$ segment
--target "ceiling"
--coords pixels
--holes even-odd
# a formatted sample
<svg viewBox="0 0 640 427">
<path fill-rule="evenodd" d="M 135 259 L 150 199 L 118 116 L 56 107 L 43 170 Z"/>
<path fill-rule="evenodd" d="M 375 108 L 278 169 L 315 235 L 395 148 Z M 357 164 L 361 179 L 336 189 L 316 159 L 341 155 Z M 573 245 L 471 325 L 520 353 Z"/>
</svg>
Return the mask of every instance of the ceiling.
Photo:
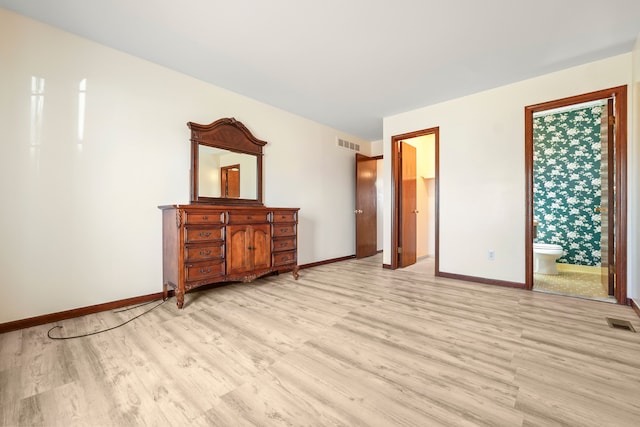
<svg viewBox="0 0 640 427">
<path fill-rule="evenodd" d="M 640 0 L 483 0 L 226 0 L 119 0 L 97 1 L 75 0 L 0 0 L 0 7 L 28 16 L 84 37 L 368 140 L 382 139 L 382 118 L 388 116 L 580 64 L 631 51 L 640 31 Z"/>
</svg>

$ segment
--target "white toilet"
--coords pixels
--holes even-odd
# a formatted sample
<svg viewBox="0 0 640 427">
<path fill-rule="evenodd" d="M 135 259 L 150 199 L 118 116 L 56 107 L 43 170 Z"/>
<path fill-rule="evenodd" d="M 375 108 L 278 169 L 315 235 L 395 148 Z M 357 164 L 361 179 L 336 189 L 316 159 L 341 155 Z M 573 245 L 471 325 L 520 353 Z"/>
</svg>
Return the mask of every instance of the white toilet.
<svg viewBox="0 0 640 427">
<path fill-rule="evenodd" d="M 563 249 L 560 245 L 540 243 L 533 243 L 534 263 L 534 273 L 557 275 L 558 271 L 556 265 L 556 260 L 563 255 Z"/>
</svg>

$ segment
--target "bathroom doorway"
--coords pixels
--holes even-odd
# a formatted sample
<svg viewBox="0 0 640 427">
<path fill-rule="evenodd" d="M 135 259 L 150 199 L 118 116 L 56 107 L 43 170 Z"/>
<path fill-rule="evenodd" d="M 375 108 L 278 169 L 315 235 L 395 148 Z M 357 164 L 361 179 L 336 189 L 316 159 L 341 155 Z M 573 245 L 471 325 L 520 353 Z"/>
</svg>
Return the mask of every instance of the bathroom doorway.
<svg viewBox="0 0 640 427">
<path fill-rule="evenodd" d="M 528 289 L 626 304 L 626 86 L 610 89 L 536 105 L 525 108 L 525 136 L 527 192 L 526 261 L 527 274 L 526 283 Z"/>
</svg>

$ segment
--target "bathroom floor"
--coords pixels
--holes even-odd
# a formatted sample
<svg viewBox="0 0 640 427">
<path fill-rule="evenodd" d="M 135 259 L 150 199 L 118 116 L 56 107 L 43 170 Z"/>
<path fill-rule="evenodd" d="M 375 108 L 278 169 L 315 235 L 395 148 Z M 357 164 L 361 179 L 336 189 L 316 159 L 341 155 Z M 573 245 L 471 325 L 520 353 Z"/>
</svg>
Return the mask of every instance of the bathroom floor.
<svg viewBox="0 0 640 427">
<path fill-rule="evenodd" d="M 593 272 L 564 270 L 559 269 L 559 275 L 547 275 L 534 273 L 534 290 L 538 291 L 592 299 L 610 302 L 616 302 L 614 297 L 608 295 L 607 291 L 602 284 L 599 270 Z"/>
<path fill-rule="evenodd" d="M 600 273 L 600 269 L 588 269 L 583 267 L 581 271 L 573 271 L 574 266 L 559 265 L 559 275 L 554 275 L 534 274 L 534 290 L 536 291 L 589 299 L 617 303 L 614 297 L 608 295 L 606 290 L 601 283 Z M 424 257 L 417 260 L 415 264 L 404 268 L 401 270 L 416 272 L 429 277 L 434 277 L 434 257 Z"/>
</svg>

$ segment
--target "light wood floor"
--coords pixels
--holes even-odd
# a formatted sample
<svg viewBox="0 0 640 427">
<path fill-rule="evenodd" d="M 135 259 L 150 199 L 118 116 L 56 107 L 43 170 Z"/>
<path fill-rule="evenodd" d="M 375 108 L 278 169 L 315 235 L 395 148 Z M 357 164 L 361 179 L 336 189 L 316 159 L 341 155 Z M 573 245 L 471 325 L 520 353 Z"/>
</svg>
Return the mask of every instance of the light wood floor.
<svg viewBox="0 0 640 427">
<path fill-rule="evenodd" d="M 418 271 L 382 270 L 380 256 L 362 260 L 353 260 L 302 270 L 297 282 L 289 274 L 187 294 L 184 311 L 177 310 L 173 299 L 143 317 L 110 332 L 76 340 L 52 341 L 45 336 L 51 324 L 0 335 L 0 421 L 2 425 L 119 426 L 437 426 L 519 426 L 523 425 L 640 426 L 640 334 L 609 328 L 606 316 L 630 320 L 639 332 L 640 320 L 629 307 L 520 290 L 432 278 Z M 149 306 L 121 313 L 107 312 L 61 322 L 63 334 L 71 335 L 109 327 L 144 310 Z"/>
</svg>

